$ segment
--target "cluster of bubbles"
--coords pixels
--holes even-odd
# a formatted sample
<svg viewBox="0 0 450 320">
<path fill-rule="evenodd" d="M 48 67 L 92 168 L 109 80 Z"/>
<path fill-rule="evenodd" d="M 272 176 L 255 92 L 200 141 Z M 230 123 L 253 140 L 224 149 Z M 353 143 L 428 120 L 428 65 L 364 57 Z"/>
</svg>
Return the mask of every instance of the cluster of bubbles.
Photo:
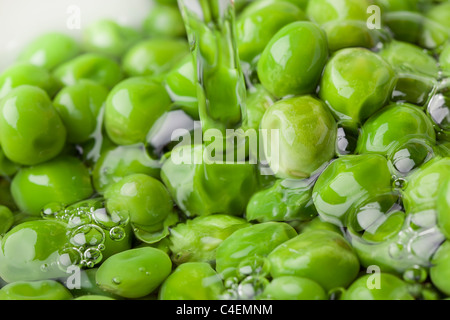
<svg viewBox="0 0 450 320">
<path fill-rule="evenodd" d="M 52 219 L 64 222 L 66 226 L 68 242 L 59 253 L 58 267 L 65 271 L 71 266 L 78 266 L 82 268 L 91 268 L 102 261 L 103 255 L 102 253 L 106 247 L 107 238 L 113 241 L 122 241 L 126 236 L 125 226 L 128 224 L 129 217 L 116 212 L 109 213 L 106 209 L 102 199 L 92 199 L 69 206 L 65 206 L 58 203 L 53 203 L 46 206 L 41 213 L 44 219 Z"/>
</svg>

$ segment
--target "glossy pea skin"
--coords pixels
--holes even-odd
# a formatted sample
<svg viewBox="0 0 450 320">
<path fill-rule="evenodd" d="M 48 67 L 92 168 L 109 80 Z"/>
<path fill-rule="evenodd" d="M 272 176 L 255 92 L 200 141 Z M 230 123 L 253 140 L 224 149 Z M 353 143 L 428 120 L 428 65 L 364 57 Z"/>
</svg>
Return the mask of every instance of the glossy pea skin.
<svg viewBox="0 0 450 320">
<path fill-rule="evenodd" d="M 388 273 L 381 273 L 377 274 L 371 274 L 362 276 L 352 283 L 342 296 L 341 300 L 414 300 L 414 297 L 409 292 L 408 284 L 396 276 Z M 376 287 L 376 281 L 379 281 L 379 288 Z"/>
<path fill-rule="evenodd" d="M 301 277 L 291 276 L 283 276 L 273 279 L 264 290 L 262 296 L 270 300 L 327 300 L 327 295 L 323 288 L 316 282 L 310 279 Z"/>
<path fill-rule="evenodd" d="M 161 250 L 149 247 L 131 249 L 116 254 L 105 260 L 99 268 L 96 274 L 96 279 L 97 285 L 105 291 L 118 295 L 122 297 L 131 299 L 143 297 L 153 292 L 167 277 L 171 272 L 172 264 L 169 257 Z"/>
<path fill-rule="evenodd" d="M 39 281 L 19 281 L 12 283 L 8 284 L 0 289 L 0 300 L 70 300 L 73 298 L 69 290 L 62 284 L 54 280 L 41 280 Z"/>
<path fill-rule="evenodd" d="M 383 107 L 390 97 L 395 85 L 395 73 L 391 66 L 375 53 L 363 48 L 348 48 L 336 52 L 329 61 L 322 77 L 319 95 L 330 107 L 336 118 L 340 120 L 350 120 L 357 123 L 363 122 L 374 113 Z"/>
<path fill-rule="evenodd" d="M 80 80 L 85 79 L 94 81 L 110 89 L 123 79 L 123 73 L 121 67 L 114 59 L 102 54 L 92 53 L 85 53 L 75 58 L 64 63 L 54 70 L 53 74 L 62 86 L 68 86 L 76 84 Z"/>
<path fill-rule="evenodd" d="M 68 242 L 66 225 L 58 221 L 44 220 L 24 221 L 12 229 L 1 239 L 0 256 L 0 275 L 2 279 L 9 283 L 17 281 L 30 281 L 52 279 L 67 276 L 56 264 L 59 259 L 59 251 L 63 249 Z"/>
<path fill-rule="evenodd" d="M 367 20 L 369 16 L 366 9 L 370 6 L 370 2 L 366 0 L 310 0 L 307 5 L 306 12 L 309 18 L 316 23 L 321 24 L 331 21 L 342 20 Z"/>
<path fill-rule="evenodd" d="M 325 33 L 315 23 L 304 21 L 289 24 L 276 33 L 265 48 L 257 65 L 257 71 L 260 81 L 266 89 L 276 97 L 283 97 L 289 95 L 301 95 L 315 92 L 317 86 L 324 67 L 328 57 L 328 47 Z"/>
<path fill-rule="evenodd" d="M 122 56 L 130 47 L 141 39 L 140 33 L 132 28 L 119 24 L 113 20 L 103 19 L 90 24 L 83 32 L 82 37 L 82 46 L 86 52 L 102 54 L 115 58 L 121 58 Z"/>
<path fill-rule="evenodd" d="M 77 41 L 71 37 L 69 35 L 57 32 L 50 32 L 41 35 L 28 44 L 22 51 L 19 56 L 18 61 L 23 62 L 27 62 L 37 66 L 42 67 L 48 70 L 52 70 L 61 64 L 77 56 L 81 51 Z"/>
<path fill-rule="evenodd" d="M 125 54 L 122 61 L 122 65 L 125 72 L 129 77 L 142 76 L 156 76 L 167 72 L 181 59 L 189 53 L 189 48 L 187 42 L 179 39 L 161 38 L 156 38 L 139 42 L 130 48 Z"/>
<path fill-rule="evenodd" d="M 61 118 L 67 130 L 67 141 L 71 143 L 81 143 L 85 142 L 92 137 L 98 126 L 100 112 L 104 105 L 109 92 L 107 88 L 90 80 L 82 80 L 76 84 L 63 88 L 54 99 L 53 104 Z"/>
<path fill-rule="evenodd" d="M 196 218 L 187 220 L 185 223 L 181 223 L 172 228 L 169 237 L 170 245 L 170 250 L 172 253 L 172 259 L 176 264 L 180 264 L 188 262 L 206 262 L 211 264 L 215 264 L 216 253 L 217 247 L 228 237 L 234 232 L 250 225 L 246 220 L 228 215 L 216 214 L 216 215 L 196 217 Z"/>
<path fill-rule="evenodd" d="M 158 296 L 158 300 L 220 300 L 220 295 L 225 289 L 220 277 L 212 267 L 208 263 L 200 262 L 186 262 L 177 267 L 162 284 Z"/>
<path fill-rule="evenodd" d="M 49 203 L 54 202 L 69 204 L 85 199 L 93 194 L 89 171 L 79 159 L 68 156 L 62 156 L 50 161 L 34 166 L 22 168 L 15 176 L 11 184 L 11 193 L 18 207 L 24 212 L 34 215 L 39 215 L 42 208 Z"/>
<path fill-rule="evenodd" d="M 442 292 L 448 296 L 450 296 L 450 260 L 450 241 L 445 241 L 439 248 L 433 256 L 431 261 L 432 265 L 430 269 L 430 278 L 432 283 L 436 287 Z"/>
<path fill-rule="evenodd" d="M 9 208 L 3 205 L 0 205 L 0 235 L 4 234 L 10 229 L 14 222 L 14 218 L 13 214 Z"/>
<path fill-rule="evenodd" d="M 440 229 L 447 238 L 450 239 L 450 180 L 449 178 L 446 183 L 445 181 L 442 188 L 439 193 L 437 200 L 437 219 L 438 225 Z M 450 174 L 449 177 L 450 178 Z"/>
<path fill-rule="evenodd" d="M 224 278 L 237 275 L 235 274 L 240 262 L 249 257 L 264 257 L 270 254 L 277 246 L 294 237 L 298 234 L 289 224 L 281 222 L 267 222 L 265 223 L 255 224 L 245 228 L 236 231 L 221 243 L 217 249 L 216 256 L 216 269 Z"/>
<path fill-rule="evenodd" d="M 24 85 L 34 86 L 42 89 L 51 97 L 53 97 L 59 89 L 59 85 L 49 71 L 42 67 L 34 65 L 30 63 L 17 63 L 19 64 L 12 65 L 0 74 L 0 99 L 3 98 L 15 88 Z"/>
<path fill-rule="evenodd" d="M 346 225 L 347 215 L 355 204 L 362 199 L 366 197 L 372 197 L 380 193 L 383 193 L 391 189 L 391 175 L 386 158 L 380 155 L 349 155 L 341 157 L 333 162 L 321 173 L 314 186 L 312 197 L 316 208 L 321 218 L 326 221 L 341 226 Z"/>
<path fill-rule="evenodd" d="M 113 88 L 107 99 L 105 109 L 105 128 L 108 135 L 113 142 L 119 145 L 130 145 L 145 142 L 148 133 L 158 118 L 169 109 L 171 102 L 170 98 L 161 84 L 151 79 L 144 77 L 133 77 L 123 81 Z"/>
<path fill-rule="evenodd" d="M 8 159 L 19 164 L 26 165 L 35 165 L 50 160 L 59 154 L 63 149 L 66 139 L 66 129 L 63 123 L 46 92 L 39 88 L 33 86 L 25 85 L 17 88 L 12 91 L 0 101 L 0 139 L 2 143 L 2 148 Z"/>
<path fill-rule="evenodd" d="M 411 104 L 403 103 L 401 104 L 394 104 L 387 106 L 370 117 L 364 124 L 358 140 L 356 152 L 360 154 L 367 153 L 375 153 L 383 155 L 387 155 L 388 151 L 394 146 L 410 138 L 414 138 L 430 142 L 434 144 L 436 140 L 436 135 L 431 121 L 420 108 Z"/>
<path fill-rule="evenodd" d="M 282 100 L 275 103 L 267 109 L 261 122 L 261 130 L 267 130 L 267 135 L 262 136 L 265 146 L 265 154 L 271 168 L 278 178 L 305 178 L 309 176 L 327 162 L 333 158 L 335 150 L 335 146 L 337 127 L 332 115 L 322 101 L 313 97 L 308 95 Z M 279 134 L 279 141 L 271 142 L 277 138 L 274 134 Z"/>
<path fill-rule="evenodd" d="M 334 232 L 326 230 L 316 230 L 301 234 L 277 246 L 268 256 L 270 262 L 271 268 L 270 272 L 273 278 L 284 276 L 296 276 L 305 277 L 315 281 L 327 291 L 339 287 L 347 287 L 357 276 L 360 265 L 357 257 L 349 243 L 340 235 Z"/>
<path fill-rule="evenodd" d="M 307 20 L 302 10 L 290 3 L 285 1 L 280 1 L 264 0 L 262 1 L 256 1 L 245 8 L 242 13 L 238 16 L 236 23 L 236 32 L 238 51 L 241 60 L 251 63 L 256 57 L 260 55 L 273 36 L 283 27 L 293 22 L 303 20 Z"/>
<path fill-rule="evenodd" d="M 185 36 L 186 32 L 183 20 L 180 11 L 177 6 L 163 5 L 157 5 L 152 8 L 150 13 L 148 14 L 143 23 L 143 31 L 146 36 L 151 37 L 173 37 L 173 38 Z"/>
<path fill-rule="evenodd" d="M 119 181 L 124 177 L 130 174 L 140 173 L 149 175 L 154 178 L 159 178 L 160 168 L 159 162 L 156 160 L 151 158 L 147 152 L 144 144 L 134 144 L 136 145 L 122 146 L 117 146 L 104 151 L 96 162 L 92 172 L 92 178 L 94 187 L 97 192 L 102 193 L 106 190 L 109 185 Z"/>
</svg>

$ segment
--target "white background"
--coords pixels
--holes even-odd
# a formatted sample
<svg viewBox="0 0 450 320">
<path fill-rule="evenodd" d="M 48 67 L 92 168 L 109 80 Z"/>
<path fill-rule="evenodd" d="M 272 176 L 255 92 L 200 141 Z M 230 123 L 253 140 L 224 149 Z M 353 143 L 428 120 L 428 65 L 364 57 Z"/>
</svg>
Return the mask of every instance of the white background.
<svg viewBox="0 0 450 320">
<path fill-rule="evenodd" d="M 152 0 L 0 0 L 0 72 L 16 60 L 15 59 L 22 48 L 30 41 L 37 36 L 48 31 L 58 31 L 66 33 L 78 38 L 84 27 L 101 18 L 112 18 L 124 25 L 140 28 L 143 20 L 152 8 Z M 79 8 L 80 16 L 80 25 L 81 29 L 69 29 L 68 24 L 72 16 L 69 8 L 74 6 Z"/>
</svg>

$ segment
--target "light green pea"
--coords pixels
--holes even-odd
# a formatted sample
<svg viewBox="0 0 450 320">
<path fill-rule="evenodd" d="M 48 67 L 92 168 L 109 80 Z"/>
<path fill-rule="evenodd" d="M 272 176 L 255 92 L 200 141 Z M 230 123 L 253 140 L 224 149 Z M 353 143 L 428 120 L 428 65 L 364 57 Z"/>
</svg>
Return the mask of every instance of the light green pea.
<svg viewBox="0 0 450 320">
<path fill-rule="evenodd" d="M 306 12 L 309 18 L 316 23 L 321 24 L 331 21 L 342 20 L 359 20 L 366 21 L 369 17 L 367 10 L 371 3 L 367 0 L 310 0 L 307 5 Z"/>
<path fill-rule="evenodd" d="M 73 298 L 69 290 L 62 284 L 54 280 L 42 280 L 40 281 L 19 281 L 12 283 L 8 284 L 0 289 L 0 300 L 70 300 Z"/>
<path fill-rule="evenodd" d="M 145 35 L 149 37 L 173 37 L 173 38 L 186 36 L 186 32 L 183 19 L 180 11 L 177 6 L 163 5 L 157 5 L 152 8 L 150 13 L 148 14 L 143 23 L 143 30 Z"/>
<path fill-rule="evenodd" d="M 262 296 L 270 300 L 327 300 L 327 295 L 324 289 L 316 282 L 311 279 L 293 276 L 282 276 L 274 279 L 267 285 L 263 292 Z"/>
</svg>

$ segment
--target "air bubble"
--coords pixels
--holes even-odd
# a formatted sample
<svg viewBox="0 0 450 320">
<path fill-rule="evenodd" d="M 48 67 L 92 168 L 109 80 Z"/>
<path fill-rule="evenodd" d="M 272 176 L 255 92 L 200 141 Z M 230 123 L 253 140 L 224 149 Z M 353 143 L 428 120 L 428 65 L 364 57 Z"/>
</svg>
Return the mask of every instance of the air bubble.
<svg viewBox="0 0 450 320">
<path fill-rule="evenodd" d="M 403 278 L 406 282 L 411 283 L 423 283 L 427 278 L 427 272 L 425 268 L 421 266 L 417 265 L 407 269 L 403 274 Z"/>
<path fill-rule="evenodd" d="M 125 230 L 121 227 L 117 226 L 110 229 L 109 235 L 112 240 L 117 241 L 121 241 L 125 236 Z"/>
<path fill-rule="evenodd" d="M 263 276 L 263 277 L 268 275 L 270 271 L 270 264 L 268 259 L 264 257 L 258 256 L 252 256 L 254 257 L 249 257 L 240 262 L 237 269 L 238 277 L 240 278 L 244 278 L 251 275 L 256 276 Z"/>
</svg>

